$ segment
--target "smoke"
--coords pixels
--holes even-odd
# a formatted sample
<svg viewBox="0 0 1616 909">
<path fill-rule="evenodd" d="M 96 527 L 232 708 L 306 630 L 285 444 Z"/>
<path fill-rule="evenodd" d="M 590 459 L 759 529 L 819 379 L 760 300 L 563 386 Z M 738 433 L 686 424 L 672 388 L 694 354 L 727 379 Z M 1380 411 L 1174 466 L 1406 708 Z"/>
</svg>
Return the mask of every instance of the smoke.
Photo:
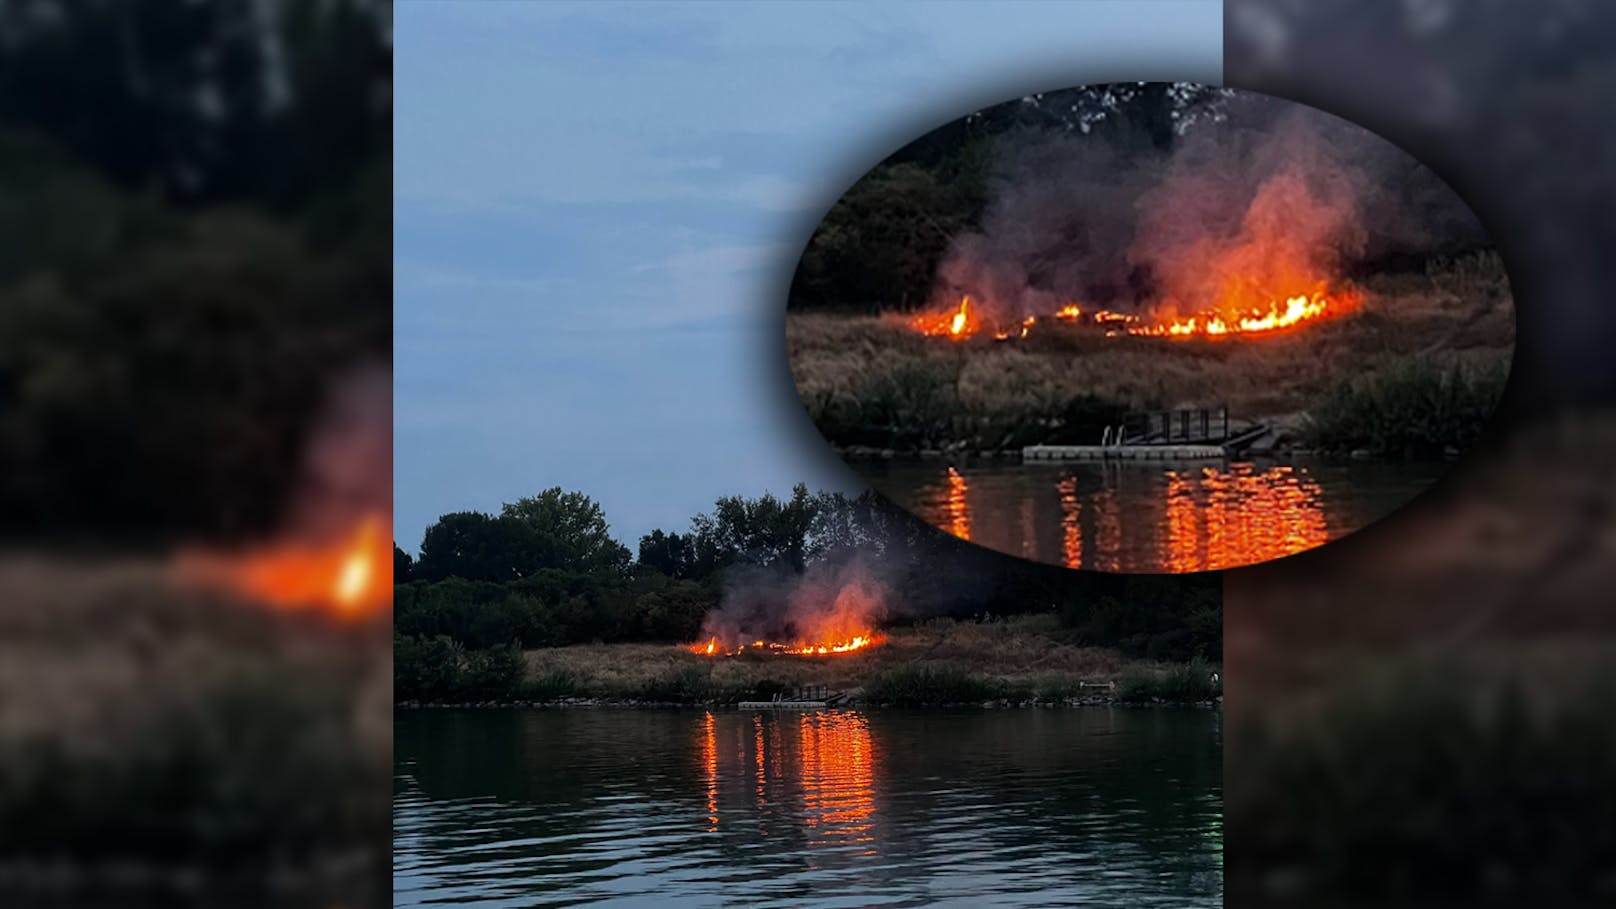
<svg viewBox="0 0 1616 909">
<path fill-rule="evenodd" d="M 390 371 L 383 365 L 367 364 L 352 369 L 335 380 L 323 412 L 305 450 L 302 479 L 285 533 L 320 540 L 348 532 L 362 518 L 391 515 L 392 498 L 392 384 Z"/>
<path fill-rule="evenodd" d="M 1266 96 L 1234 93 L 1216 122 L 1204 118 L 1179 134 L 1165 152 L 1138 136 L 1035 132 L 1010 134 L 997 145 L 988 206 L 981 230 L 957 238 L 940 266 L 933 302 L 941 308 L 969 294 L 988 321 L 1006 324 L 1050 313 L 1067 304 L 1170 316 L 1213 309 L 1228 313 L 1337 285 L 1355 265 L 1376 257 L 1450 250 L 1486 240 L 1468 209 L 1441 180 L 1399 149 L 1344 120 Z"/>
<path fill-rule="evenodd" d="M 890 613 L 890 585 L 873 569 L 871 558 L 857 552 L 841 560 L 810 563 L 803 573 L 787 575 L 761 568 L 732 570 L 720 605 L 705 618 L 700 641 L 716 639 L 722 649 L 731 650 L 759 640 L 796 646 L 846 643 L 859 636 L 869 636 Z"/>
</svg>

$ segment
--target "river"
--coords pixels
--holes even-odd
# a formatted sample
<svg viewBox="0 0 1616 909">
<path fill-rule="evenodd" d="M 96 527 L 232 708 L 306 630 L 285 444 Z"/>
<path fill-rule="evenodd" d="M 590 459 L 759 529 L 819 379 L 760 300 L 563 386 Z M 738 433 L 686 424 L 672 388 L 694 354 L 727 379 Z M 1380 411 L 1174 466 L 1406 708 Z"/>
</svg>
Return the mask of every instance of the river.
<svg viewBox="0 0 1616 909">
<path fill-rule="evenodd" d="M 1111 462 L 1009 464 L 996 462 L 953 467 L 932 463 L 860 463 L 859 471 L 877 491 L 936 527 L 994 550 L 1067 567 L 1126 573 L 1170 573 L 1215 570 L 1260 562 L 1310 549 L 1363 528 L 1407 503 L 1441 476 L 1450 464 L 1425 461 L 1387 463 L 1311 459 L 1286 462 L 1181 463 Z"/>
<path fill-rule="evenodd" d="M 797 907 L 890 906 L 1221 906 L 1221 714 L 1199 709 L 840 710 L 802 713 L 735 710 L 520 709 L 400 711 L 395 724 L 395 906 L 450 904 L 502 907 L 582 904 L 671 907 L 730 905 Z"/>
</svg>

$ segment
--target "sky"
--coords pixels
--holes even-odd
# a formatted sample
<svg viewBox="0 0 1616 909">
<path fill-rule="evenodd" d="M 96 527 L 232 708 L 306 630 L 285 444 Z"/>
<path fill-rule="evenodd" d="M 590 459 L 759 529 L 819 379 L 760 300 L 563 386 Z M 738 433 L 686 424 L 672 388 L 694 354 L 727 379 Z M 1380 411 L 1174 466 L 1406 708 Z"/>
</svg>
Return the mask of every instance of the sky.
<svg viewBox="0 0 1616 909">
<path fill-rule="evenodd" d="M 1143 80 L 1220 81 L 1222 25 L 1219 0 L 1091 0 L 1061 4 L 605 4 L 414 2 L 395 6 L 394 280 L 395 538 L 414 553 L 427 526 L 444 512 L 486 510 L 557 485 L 599 500 L 616 537 L 631 548 L 651 529 L 682 530 L 721 495 L 787 494 L 795 483 L 855 493 L 864 486 L 818 436 L 791 390 L 783 335 L 785 295 L 797 257 L 818 221 L 842 191 L 887 154 L 931 129 L 977 109 L 1042 90 L 1096 82 Z"/>
</svg>

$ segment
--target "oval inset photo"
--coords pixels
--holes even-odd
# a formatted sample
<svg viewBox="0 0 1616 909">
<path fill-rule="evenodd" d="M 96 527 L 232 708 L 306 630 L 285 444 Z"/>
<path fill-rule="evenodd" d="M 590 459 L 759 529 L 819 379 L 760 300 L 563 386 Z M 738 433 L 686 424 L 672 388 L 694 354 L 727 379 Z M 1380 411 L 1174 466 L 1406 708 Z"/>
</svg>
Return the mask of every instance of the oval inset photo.
<svg viewBox="0 0 1616 909">
<path fill-rule="evenodd" d="M 821 433 L 878 491 L 942 530 L 992 549 L 1075 568 L 1128 573 L 1196 572 L 1249 565 L 1307 550 L 1361 529 L 1395 510 L 1437 479 L 1480 434 L 1502 393 L 1514 347 L 1514 308 L 1504 267 L 1472 212 L 1432 171 L 1384 139 L 1331 115 L 1277 98 L 1195 83 L 1131 83 L 1076 87 L 1009 101 L 944 125 L 888 156 L 845 192 L 824 217 L 802 254 L 792 283 L 786 326 L 791 371 L 801 399 Z"/>
</svg>

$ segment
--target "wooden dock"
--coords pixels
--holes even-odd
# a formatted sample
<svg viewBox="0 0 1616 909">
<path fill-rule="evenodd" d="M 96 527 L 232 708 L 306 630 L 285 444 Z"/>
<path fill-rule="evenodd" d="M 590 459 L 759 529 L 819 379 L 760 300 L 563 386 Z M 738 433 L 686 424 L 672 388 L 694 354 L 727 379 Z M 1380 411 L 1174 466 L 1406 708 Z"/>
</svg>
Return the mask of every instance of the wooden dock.
<svg viewBox="0 0 1616 909">
<path fill-rule="evenodd" d="M 1265 427 L 1249 427 L 1232 431 L 1227 406 L 1127 414 L 1120 425 L 1106 427 L 1097 445 L 1035 445 L 1023 447 L 1022 461 L 1187 461 L 1220 460 L 1242 452 L 1267 431 Z"/>
<path fill-rule="evenodd" d="M 1035 445 L 1022 448 L 1023 461 L 1120 460 L 1171 461 L 1224 459 L 1228 454 L 1222 445 L 1194 444 L 1123 444 L 1119 445 Z"/>
<path fill-rule="evenodd" d="M 809 686 L 793 690 L 790 694 L 777 694 L 769 701 L 742 701 L 737 705 L 741 709 L 767 709 L 802 710 L 825 709 L 839 705 L 848 699 L 844 692 L 833 691 L 823 686 Z"/>
</svg>

